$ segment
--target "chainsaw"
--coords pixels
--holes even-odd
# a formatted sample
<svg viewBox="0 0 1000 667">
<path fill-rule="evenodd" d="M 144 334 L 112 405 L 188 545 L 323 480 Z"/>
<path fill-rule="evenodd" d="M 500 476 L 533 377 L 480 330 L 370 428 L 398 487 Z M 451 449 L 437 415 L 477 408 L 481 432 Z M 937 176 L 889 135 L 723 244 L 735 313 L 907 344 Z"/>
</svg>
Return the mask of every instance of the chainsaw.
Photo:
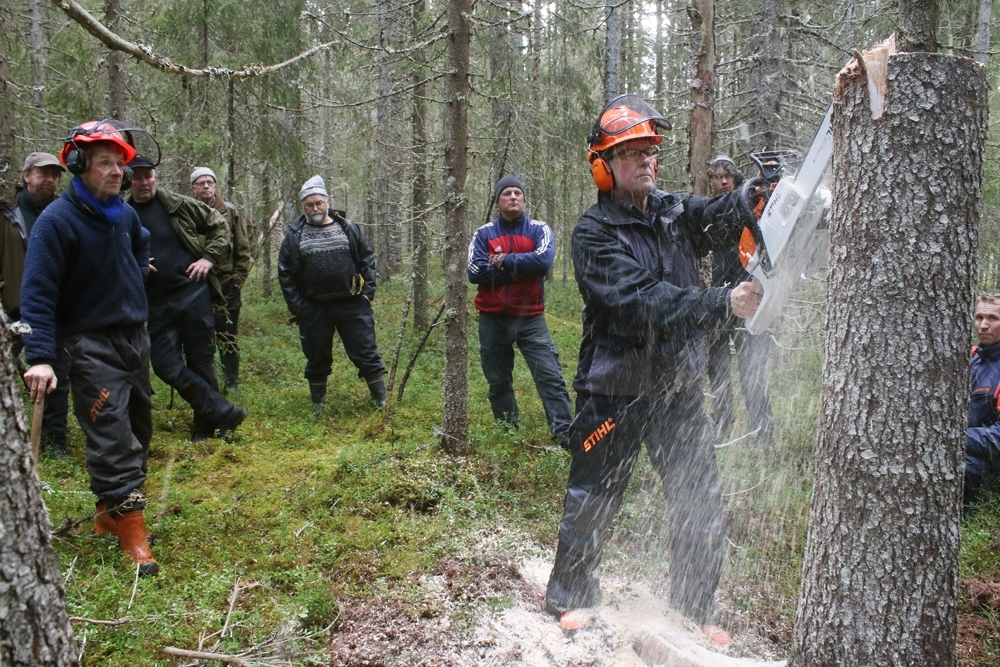
<svg viewBox="0 0 1000 667">
<path fill-rule="evenodd" d="M 759 212 L 758 229 L 745 228 L 739 244 L 740 260 L 744 267 L 763 287 L 764 293 L 755 315 L 745 321 L 745 327 L 751 334 L 759 334 L 767 330 L 779 315 L 791 292 L 801 278 L 813 276 L 822 266 L 829 250 L 829 232 L 828 221 L 831 198 L 829 189 L 821 185 L 832 155 L 831 107 L 827 112 L 805 156 L 793 151 L 767 151 L 750 154 L 759 171 L 758 176 L 746 180 L 741 189 L 755 214 Z"/>
</svg>

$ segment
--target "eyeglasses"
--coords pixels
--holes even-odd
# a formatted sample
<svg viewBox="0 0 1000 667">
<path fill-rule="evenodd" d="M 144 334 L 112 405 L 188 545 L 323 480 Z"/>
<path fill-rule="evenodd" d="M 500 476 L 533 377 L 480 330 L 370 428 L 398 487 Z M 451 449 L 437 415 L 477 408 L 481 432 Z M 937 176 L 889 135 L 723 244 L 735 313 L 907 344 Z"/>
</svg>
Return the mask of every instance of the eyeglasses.
<svg viewBox="0 0 1000 667">
<path fill-rule="evenodd" d="M 649 157 L 656 160 L 659 154 L 659 148 L 654 145 L 643 149 L 627 148 L 617 151 L 607 159 L 612 160 L 618 158 L 626 161 L 635 162 L 639 161 L 641 156 Z"/>
</svg>

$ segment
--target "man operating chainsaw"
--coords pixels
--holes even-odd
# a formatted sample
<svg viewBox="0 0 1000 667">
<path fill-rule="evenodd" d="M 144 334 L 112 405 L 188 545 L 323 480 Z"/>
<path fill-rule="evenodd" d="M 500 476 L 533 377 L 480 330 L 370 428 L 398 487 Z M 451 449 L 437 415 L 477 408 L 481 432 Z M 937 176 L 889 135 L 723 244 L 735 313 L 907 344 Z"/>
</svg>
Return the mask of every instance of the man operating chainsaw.
<svg viewBox="0 0 1000 667">
<path fill-rule="evenodd" d="M 600 114 L 588 139 L 592 176 L 599 191 L 597 202 L 580 217 L 571 240 L 576 280 L 584 301 L 583 336 L 574 386 L 578 393 L 576 415 L 570 434 L 571 463 L 555 562 L 547 588 L 546 607 L 568 631 L 580 626 L 584 615 L 580 610 L 595 604 L 600 591 L 596 570 L 642 443 L 662 481 L 670 524 L 670 603 L 720 645 L 729 644 L 729 635 L 712 623 L 714 597 L 722 565 L 723 509 L 710 423 L 702 408 L 702 384 L 705 365 L 704 333 L 732 317 L 752 317 L 763 293 L 756 283 L 704 288 L 699 286 L 698 258 L 717 248 L 736 245 L 743 228 L 757 223 L 741 192 L 710 198 L 655 190 L 660 129 L 670 129 L 668 121 L 638 96 L 626 95 L 613 99 Z"/>
</svg>

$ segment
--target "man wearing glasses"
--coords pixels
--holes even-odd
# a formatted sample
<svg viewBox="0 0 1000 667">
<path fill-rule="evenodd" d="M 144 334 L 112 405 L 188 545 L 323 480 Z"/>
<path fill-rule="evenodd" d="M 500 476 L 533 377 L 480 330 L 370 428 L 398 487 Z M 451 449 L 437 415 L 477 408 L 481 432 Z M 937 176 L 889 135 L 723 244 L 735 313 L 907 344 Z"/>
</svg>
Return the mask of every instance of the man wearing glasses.
<svg viewBox="0 0 1000 667">
<path fill-rule="evenodd" d="M 302 348 L 306 359 L 305 376 L 309 383 L 314 415 L 318 419 L 324 416 L 328 378 L 332 370 L 332 346 L 334 334 L 339 334 L 347 356 L 358 370 L 358 376 L 366 381 L 372 400 L 378 409 L 385 408 L 387 396 L 383 377 L 384 367 L 377 347 L 372 305 L 376 289 L 376 271 L 372 248 L 358 225 L 347 220 L 343 211 L 333 209 L 323 179 L 317 175 L 306 181 L 299 192 L 303 214 L 289 224 L 279 253 L 279 280 L 287 306 L 298 323 Z"/>
<path fill-rule="evenodd" d="M 571 241 L 575 275 L 584 303 L 584 330 L 574 388 L 578 391 L 576 415 L 570 431 L 571 464 L 554 567 L 547 587 L 546 608 L 566 631 L 579 628 L 585 618 L 580 609 L 595 605 L 599 596 L 597 568 L 643 441 L 663 485 L 670 525 L 670 603 L 721 646 L 730 643 L 729 635 L 712 623 L 714 596 L 722 565 L 723 509 L 714 448 L 702 404 L 702 383 L 705 364 L 704 333 L 732 316 L 752 317 L 763 295 L 760 286 L 746 281 L 731 288 L 699 287 L 698 259 L 713 249 L 737 244 L 743 226 L 756 226 L 752 212 L 739 191 L 715 199 L 655 190 L 660 129 L 671 129 L 665 118 L 637 96 L 625 95 L 612 100 L 598 118 L 588 140 L 593 179 L 598 188 L 598 201 L 579 219 Z"/>
</svg>

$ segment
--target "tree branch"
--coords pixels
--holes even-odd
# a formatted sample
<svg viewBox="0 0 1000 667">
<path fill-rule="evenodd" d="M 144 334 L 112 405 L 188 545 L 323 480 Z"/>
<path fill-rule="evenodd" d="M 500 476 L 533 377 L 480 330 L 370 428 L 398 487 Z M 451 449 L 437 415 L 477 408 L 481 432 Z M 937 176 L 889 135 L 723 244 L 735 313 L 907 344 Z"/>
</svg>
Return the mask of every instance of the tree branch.
<svg viewBox="0 0 1000 667">
<path fill-rule="evenodd" d="M 55 5 L 110 49 L 130 55 L 138 60 L 164 72 L 190 77 L 220 77 L 241 79 L 259 76 L 276 71 L 323 51 L 336 42 L 329 42 L 319 45 L 280 63 L 266 66 L 258 65 L 251 65 L 239 70 L 217 67 L 207 67 L 203 69 L 197 69 L 174 63 L 164 56 L 156 54 L 150 46 L 128 41 L 108 29 L 74 0 L 51 0 Z"/>
</svg>

